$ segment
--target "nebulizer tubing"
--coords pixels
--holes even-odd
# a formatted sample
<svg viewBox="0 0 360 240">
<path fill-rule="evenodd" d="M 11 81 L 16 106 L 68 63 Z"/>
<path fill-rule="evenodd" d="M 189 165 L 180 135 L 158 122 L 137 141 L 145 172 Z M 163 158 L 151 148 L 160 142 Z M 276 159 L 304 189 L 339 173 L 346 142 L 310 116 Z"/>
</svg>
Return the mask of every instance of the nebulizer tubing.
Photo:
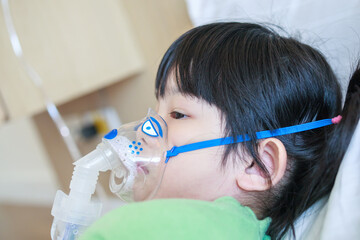
<svg viewBox="0 0 360 240">
<path fill-rule="evenodd" d="M 114 169 L 119 167 L 120 163 L 115 153 L 106 141 L 104 141 L 98 145 L 97 148 L 74 163 L 75 167 L 70 185 L 70 191 L 68 195 L 61 191 L 57 191 L 53 206 L 51 213 L 54 217 L 53 223 L 51 229 L 51 238 L 56 240 L 60 239 L 64 240 L 71 239 L 77 239 L 84 231 L 84 230 L 100 217 L 102 206 L 101 202 L 92 201 L 91 197 L 95 191 L 99 173 Z"/>
</svg>

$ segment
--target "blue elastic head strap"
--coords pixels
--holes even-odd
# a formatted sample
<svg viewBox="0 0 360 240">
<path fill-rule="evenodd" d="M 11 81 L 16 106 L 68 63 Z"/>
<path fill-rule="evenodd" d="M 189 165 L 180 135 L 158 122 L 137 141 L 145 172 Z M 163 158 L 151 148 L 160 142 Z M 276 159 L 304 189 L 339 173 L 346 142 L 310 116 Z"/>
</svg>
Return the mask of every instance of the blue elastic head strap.
<svg viewBox="0 0 360 240">
<path fill-rule="evenodd" d="M 296 133 L 310 130 L 338 123 L 341 119 L 341 115 L 331 119 L 325 119 L 307 123 L 271 130 L 261 131 L 256 133 L 257 139 L 261 139 Z M 171 150 L 167 151 L 165 163 L 169 161 L 170 157 L 176 156 L 180 153 L 188 152 L 201 149 L 218 146 L 225 145 L 242 142 L 251 140 L 250 138 L 246 133 L 245 137 L 241 136 L 237 137 L 236 141 L 231 137 L 221 138 L 210 140 L 203 141 L 185 145 L 178 147 L 174 146 Z"/>
</svg>

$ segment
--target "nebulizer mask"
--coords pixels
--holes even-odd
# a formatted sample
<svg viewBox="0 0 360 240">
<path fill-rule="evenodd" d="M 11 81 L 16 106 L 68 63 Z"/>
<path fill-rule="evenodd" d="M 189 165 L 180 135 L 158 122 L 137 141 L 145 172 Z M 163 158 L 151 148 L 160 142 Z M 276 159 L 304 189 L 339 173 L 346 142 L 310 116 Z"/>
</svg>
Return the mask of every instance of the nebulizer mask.
<svg viewBox="0 0 360 240">
<path fill-rule="evenodd" d="M 91 224 L 100 216 L 102 204 L 91 200 L 91 196 L 95 191 L 99 172 L 111 171 L 110 180 L 110 190 L 126 202 L 139 201 L 150 199 L 154 196 L 160 185 L 165 168 L 165 162 L 167 146 L 167 126 L 165 121 L 154 111 L 150 109 L 147 115 L 143 120 L 123 125 L 119 129 L 115 129 L 105 135 L 101 142 L 96 149 L 74 163 L 75 167 L 70 185 L 70 191 L 69 196 L 59 190 L 56 195 L 52 210 L 52 214 L 54 219 L 51 231 L 51 235 L 52 239 L 75 239 Z"/>
</svg>

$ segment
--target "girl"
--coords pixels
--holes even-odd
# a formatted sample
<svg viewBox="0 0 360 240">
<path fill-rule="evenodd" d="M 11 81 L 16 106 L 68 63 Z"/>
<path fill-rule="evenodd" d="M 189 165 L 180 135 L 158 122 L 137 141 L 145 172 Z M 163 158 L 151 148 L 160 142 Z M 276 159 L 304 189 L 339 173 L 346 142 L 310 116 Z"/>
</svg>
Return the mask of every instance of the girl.
<svg viewBox="0 0 360 240">
<path fill-rule="evenodd" d="M 256 239 L 267 238 L 266 234 L 274 239 L 281 239 L 288 230 L 294 230 L 294 223 L 299 216 L 317 201 L 330 193 L 338 168 L 359 118 L 360 72 L 359 65 L 350 82 L 343 110 L 341 106 L 341 91 L 335 75 L 320 52 L 292 38 L 282 37 L 271 29 L 256 24 L 232 22 L 205 25 L 190 30 L 173 43 L 163 57 L 156 78 L 156 96 L 158 100 L 158 113 L 168 124 L 168 147 L 230 136 L 236 143 L 241 137 L 247 141 L 187 152 L 170 158 L 160 187 L 155 198 L 183 198 L 207 201 L 156 200 L 142 203 L 131 204 L 108 215 L 87 232 L 83 237 L 105 236 L 109 233 L 118 232 L 133 239 L 134 235 L 126 235 L 127 228 L 115 229 L 125 224 L 120 219 L 136 218 L 125 226 L 135 225 L 139 232 L 145 232 L 146 238 L 163 239 L 199 238 L 226 239 L 237 238 Z M 304 131 L 294 131 L 262 138 L 256 132 L 284 128 L 331 118 L 335 124 Z M 149 215 L 156 222 L 168 222 L 160 229 L 145 227 L 138 216 Z M 224 219 L 225 225 L 220 221 L 213 223 L 209 212 L 214 213 L 217 218 Z M 189 230 L 193 224 L 200 232 L 198 236 Z M 230 221 L 229 215 L 234 215 L 242 221 Z M 173 228 L 171 223 L 173 214 L 178 220 Z M 173 238 L 166 235 L 168 226 L 172 230 Z M 208 220 L 201 218 L 197 210 L 202 211 Z M 238 204 L 242 207 L 230 208 Z"/>
</svg>

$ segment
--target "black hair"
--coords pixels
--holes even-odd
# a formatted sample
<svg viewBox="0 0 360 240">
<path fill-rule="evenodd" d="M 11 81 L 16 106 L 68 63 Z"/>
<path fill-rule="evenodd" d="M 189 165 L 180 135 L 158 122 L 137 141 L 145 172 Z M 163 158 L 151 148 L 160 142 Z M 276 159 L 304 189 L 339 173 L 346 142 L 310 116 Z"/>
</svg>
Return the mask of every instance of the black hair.
<svg viewBox="0 0 360 240">
<path fill-rule="evenodd" d="M 270 179 L 269 172 L 258 156 L 256 135 L 256 131 L 269 130 L 334 117 L 341 113 L 341 92 L 339 84 L 334 73 L 324 57 L 319 51 L 290 37 L 282 37 L 269 27 L 248 23 L 229 22 L 231 23 L 216 23 L 200 26 L 185 33 L 172 44 L 163 57 L 156 76 L 156 98 L 164 96 L 167 82 L 171 74 L 175 75 L 176 83 L 181 93 L 199 98 L 216 107 L 221 111 L 225 126 L 224 137 L 231 136 L 235 139 L 240 135 L 248 134 L 252 140 L 242 144 L 263 173 Z M 315 202 L 329 193 L 333 185 L 339 165 L 349 140 L 344 141 L 341 137 L 351 138 L 351 134 L 345 135 L 341 134 L 340 134 L 333 125 L 308 131 L 277 137 L 282 141 L 287 151 L 289 164 L 286 183 L 276 189 L 276 194 L 267 193 L 272 197 L 261 203 L 262 215 L 271 217 L 272 221 L 267 233 L 273 238 L 280 239 L 293 225 L 296 219 Z M 230 153 L 239 151 L 238 144 L 233 144 L 226 147 L 223 164 L 227 164 Z M 356 123 L 351 119 L 351 127 L 346 128 L 350 134 Z M 335 147 L 340 140 L 344 142 L 341 148 Z M 343 122 L 347 123 L 349 116 L 345 114 Z M 358 109 L 352 114 L 359 115 Z M 340 132 L 346 132 L 343 128 Z"/>
</svg>

